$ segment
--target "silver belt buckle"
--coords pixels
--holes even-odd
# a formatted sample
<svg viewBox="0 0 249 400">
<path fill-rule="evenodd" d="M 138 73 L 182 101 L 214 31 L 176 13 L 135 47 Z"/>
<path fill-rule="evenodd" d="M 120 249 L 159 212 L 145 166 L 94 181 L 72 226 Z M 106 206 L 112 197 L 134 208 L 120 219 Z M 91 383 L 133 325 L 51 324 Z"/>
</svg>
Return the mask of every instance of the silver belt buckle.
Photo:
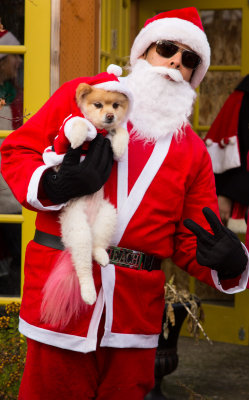
<svg viewBox="0 0 249 400">
<path fill-rule="evenodd" d="M 143 253 L 141 252 L 128 249 L 119 247 L 111 246 L 107 249 L 107 251 L 110 259 L 110 263 L 121 266 L 129 268 L 138 270 L 142 269 L 142 265 Z"/>
</svg>

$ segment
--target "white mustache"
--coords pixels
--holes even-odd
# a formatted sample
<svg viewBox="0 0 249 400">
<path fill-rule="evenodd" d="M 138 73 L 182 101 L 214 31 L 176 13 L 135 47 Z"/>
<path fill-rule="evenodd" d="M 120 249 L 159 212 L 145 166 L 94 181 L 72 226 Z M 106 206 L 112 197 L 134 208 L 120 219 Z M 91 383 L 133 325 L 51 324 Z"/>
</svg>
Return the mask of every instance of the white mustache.
<svg viewBox="0 0 249 400">
<path fill-rule="evenodd" d="M 153 71 L 161 75 L 169 76 L 174 82 L 183 82 L 183 77 L 180 71 L 176 69 L 173 69 L 161 66 L 152 66 L 150 67 L 154 70 Z"/>
</svg>

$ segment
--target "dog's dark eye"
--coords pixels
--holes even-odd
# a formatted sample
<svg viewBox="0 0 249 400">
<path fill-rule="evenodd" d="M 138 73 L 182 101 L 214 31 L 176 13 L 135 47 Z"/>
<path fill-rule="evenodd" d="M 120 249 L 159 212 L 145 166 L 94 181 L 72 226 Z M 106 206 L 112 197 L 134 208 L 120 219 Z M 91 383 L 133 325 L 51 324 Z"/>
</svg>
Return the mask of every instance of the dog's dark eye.
<svg viewBox="0 0 249 400">
<path fill-rule="evenodd" d="M 103 107 L 103 105 L 101 103 L 97 102 L 98 103 L 94 103 L 94 106 L 99 109 Z"/>
<path fill-rule="evenodd" d="M 113 103 L 113 108 L 116 109 L 120 106 L 119 105 L 118 103 Z"/>
</svg>

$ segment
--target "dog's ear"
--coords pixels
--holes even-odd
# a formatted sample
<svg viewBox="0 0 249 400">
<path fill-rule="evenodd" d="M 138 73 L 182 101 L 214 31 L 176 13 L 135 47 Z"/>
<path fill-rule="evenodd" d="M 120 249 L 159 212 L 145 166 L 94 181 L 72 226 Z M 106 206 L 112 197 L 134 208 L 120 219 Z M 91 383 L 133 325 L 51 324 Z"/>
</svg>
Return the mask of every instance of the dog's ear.
<svg viewBox="0 0 249 400">
<path fill-rule="evenodd" d="M 85 83 L 80 83 L 77 88 L 76 91 L 76 101 L 79 106 L 84 96 L 88 94 L 92 91 L 92 87 L 89 85 Z"/>
</svg>

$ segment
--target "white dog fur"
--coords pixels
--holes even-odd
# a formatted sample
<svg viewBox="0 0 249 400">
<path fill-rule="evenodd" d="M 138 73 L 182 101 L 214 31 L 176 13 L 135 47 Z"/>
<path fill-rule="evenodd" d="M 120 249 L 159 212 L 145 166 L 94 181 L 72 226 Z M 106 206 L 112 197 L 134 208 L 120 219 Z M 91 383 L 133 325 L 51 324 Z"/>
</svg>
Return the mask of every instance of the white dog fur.
<svg viewBox="0 0 249 400">
<path fill-rule="evenodd" d="M 104 267 L 109 263 L 109 257 L 106 250 L 109 245 L 115 230 L 116 222 L 116 210 L 113 205 L 103 198 L 103 187 L 99 191 L 93 194 L 70 200 L 61 213 L 60 220 L 61 225 L 62 241 L 66 249 L 69 250 L 79 280 L 82 298 L 86 304 L 92 305 L 96 300 L 96 292 L 92 272 L 92 258 Z M 65 133 L 71 144 L 71 148 L 76 148 L 83 144 L 89 136 L 89 126 L 85 118 L 93 124 L 96 128 L 108 130 L 115 161 L 119 160 L 126 150 L 129 138 L 127 130 L 120 126 L 127 116 L 128 106 L 128 97 L 118 92 L 111 92 L 96 88 L 83 83 L 78 86 L 76 93 L 76 98 L 79 108 L 86 118 L 75 117 L 70 120 L 68 126 L 65 126 Z"/>
</svg>

